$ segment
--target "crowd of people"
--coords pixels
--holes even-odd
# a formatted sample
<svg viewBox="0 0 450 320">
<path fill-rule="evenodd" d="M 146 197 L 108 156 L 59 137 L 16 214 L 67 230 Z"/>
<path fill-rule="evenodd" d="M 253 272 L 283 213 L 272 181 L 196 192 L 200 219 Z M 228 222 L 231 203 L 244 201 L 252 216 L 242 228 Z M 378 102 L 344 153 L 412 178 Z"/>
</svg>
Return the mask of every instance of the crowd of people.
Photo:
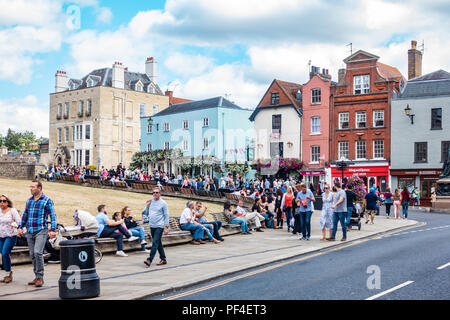
<svg viewBox="0 0 450 320">
<path fill-rule="evenodd" d="M 335 241 L 339 223 L 342 230 L 342 241 L 347 241 L 347 233 L 351 228 L 351 217 L 355 215 L 359 217 L 363 212 L 367 223 L 373 224 L 375 216 L 379 214 L 381 205 L 385 205 L 387 218 L 390 218 L 391 207 L 393 207 L 393 218 L 400 219 L 400 206 L 404 220 L 408 217 L 408 208 L 412 195 L 406 187 L 401 191 L 397 188 L 392 194 L 388 188 L 385 193 L 380 193 L 377 188 L 371 187 L 361 203 L 357 201 L 358 197 L 350 184 L 342 187 L 340 181 L 335 181 L 333 187 L 325 183 L 317 187 L 320 193 L 314 192 L 303 183 L 291 179 L 270 181 L 266 180 L 245 181 L 241 178 L 234 180 L 232 175 L 227 175 L 224 184 L 236 189 L 235 193 L 250 196 L 254 202 L 251 208 L 246 208 L 241 199 L 235 207 L 229 201 L 224 204 L 224 214 L 230 224 L 240 224 L 241 234 L 248 235 L 253 232 L 264 232 L 264 229 L 285 229 L 295 235 L 300 235 L 299 240 L 309 241 L 311 237 L 311 220 L 317 195 L 322 196 L 322 209 L 320 215 L 321 240 Z M 23 215 L 13 206 L 12 199 L 3 193 L 0 197 L 0 247 L 3 269 L 7 273 L 1 282 L 10 284 L 13 275 L 10 254 L 15 245 L 19 243 L 27 245 L 32 262 L 35 279 L 27 284 L 40 287 L 44 284 L 44 252 L 51 254 L 50 262 L 59 263 L 59 254 L 53 244 L 59 230 L 52 200 L 43 193 L 41 181 L 32 181 L 30 188 L 31 196 L 27 201 Z M 162 242 L 162 236 L 169 233 L 169 211 L 167 203 L 161 197 L 160 187 L 155 187 L 152 193 L 153 197 L 145 204 L 140 221 L 133 216 L 130 207 L 126 206 L 109 216 L 104 204 L 98 205 L 96 217 L 83 210 L 75 210 L 73 216 L 75 224 L 72 229 L 80 230 L 80 236 L 90 236 L 95 235 L 100 238 L 114 238 L 117 244 L 116 255 L 122 257 L 128 256 L 123 250 L 124 237 L 128 241 L 139 241 L 143 252 L 149 253 L 149 257 L 143 262 L 149 267 L 158 251 L 160 259 L 158 265 L 166 265 L 167 261 Z M 224 241 L 219 232 L 222 226 L 222 221 L 209 221 L 206 216 L 208 207 L 199 201 L 188 201 L 180 216 L 179 223 L 182 230 L 191 231 L 193 237 L 191 244 L 196 245 L 205 244 L 205 236 L 211 243 L 218 244 Z M 152 243 L 151 250 L 147 249 L 146 235 L 141 223 L 149 223 Z M 200 182 L 209 181 L 206 175 Z M 76 173 L 77 168 L 70 168 L 73 172 Z M 186 187 L 192 187 L 188 181 Z M 186 179 L 181 178 L 183 184 Z M 213 186 L 215 180 L 211 179 Z"/>
</svg>

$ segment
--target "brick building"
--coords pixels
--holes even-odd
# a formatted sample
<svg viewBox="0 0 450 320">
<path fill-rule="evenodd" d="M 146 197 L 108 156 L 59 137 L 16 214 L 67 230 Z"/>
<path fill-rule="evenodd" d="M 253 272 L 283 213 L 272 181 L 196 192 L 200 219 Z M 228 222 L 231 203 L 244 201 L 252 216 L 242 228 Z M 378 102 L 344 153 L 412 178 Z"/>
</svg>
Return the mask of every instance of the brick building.
<svg viewBox="0 0 450 320">
<path fill-rule="evenodd" d="M 322 181 L 331 180 L 328 167 L 329 155 L 330 131 L 330 88 L 332 84 L 331 77 L 327 69 L 323 69 L 321 74 L 319 71 L 321 69 L 313 66 L 310 75 L 310 80 L 302 86 L 302 92 L 303 119 L 302 132 L 302 153 L 304 165 L 300 174 L 304 176 L 304 180 L 308 186 L 312 183 L 315 188 Z"/>
<path fill-rule="evenodd" d="M 331 96 L 330 100 L 331 106 L 330 151 L 331 173 L 332 179 L 341 179 L 341 172 L 336 170 L 335 161 L 341 159 L 351 160 L 353 164 L 344 173 L 344 177 L 349 177 L 355 174 L 361 177 L 368 187 L 377 185 L 382 192 L 389 184 L 389 172 L 391 143 L 390 134 L 390 107 L 392 98 L 398 94 L 405 81 L 401 73 L 395 68 L 378 62 L 379 56 L 360 50 L 345 59 L 346 69 L 339 69 L 338 84 L 331 86 Z"/>
</svg>

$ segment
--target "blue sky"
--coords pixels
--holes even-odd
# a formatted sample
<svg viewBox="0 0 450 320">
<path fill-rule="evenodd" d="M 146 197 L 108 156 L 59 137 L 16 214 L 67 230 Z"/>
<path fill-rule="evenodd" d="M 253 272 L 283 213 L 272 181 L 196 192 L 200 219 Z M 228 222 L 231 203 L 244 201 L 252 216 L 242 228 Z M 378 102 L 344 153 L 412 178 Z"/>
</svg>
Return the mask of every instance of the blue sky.
<svg viewBox="0 0 450 320">
<path fill-rule="evenodd" d="M 449 8 L 445 0 L 420 1 L 380 0 L 363 1 L 299 0 L 157 0 L 142 1 L 63 0 L 0 0 L 0 109 L 0 134 L 5 133 L 8 127 L 21 131 L 31 128 L 39 135 L 48 135 L 48 95 L 54 91 L 54 75 L 57 69 L 66 71 L 69 77 L 80 78 L 93 69 L 111 66 L 114 61 L 120 61 L 132 71 L 143 72 L 145 57 L 154 56 L 158 62 L 158 84 L 163 89 L 175 89 L 175 96 L 196 99 L 228 94 L 235 103 L 246 108 L 254 108 L 270 83 L 274 78 L 301 83 L 308 81 L 308 61 L 317 66 L 329 69 L 334 79 L 338 69 L 344 67 L 342 60 L 349 55 L 348 43 L 352 42 L 354 51 L 362 49 L 380 56 L 380 62 L 396 66 L 405 76 L 407 64 L 407 51 L 413 39 L 425 44 L 423 67 L 424 74 L 439 69 L 450 69 Z"/>
</svg>

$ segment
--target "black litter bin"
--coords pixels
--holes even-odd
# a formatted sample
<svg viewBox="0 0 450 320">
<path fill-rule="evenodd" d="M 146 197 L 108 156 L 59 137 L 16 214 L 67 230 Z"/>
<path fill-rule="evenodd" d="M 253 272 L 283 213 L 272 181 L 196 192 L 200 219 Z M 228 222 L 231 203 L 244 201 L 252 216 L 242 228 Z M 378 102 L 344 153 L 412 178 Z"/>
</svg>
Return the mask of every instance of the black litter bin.
<svg viewBox="0 0 450 320">
<path fill-rule="evenodd" d="M 83 240 L 69 240 L 60 242 L 61 268 L 61 276 L 59 280 L 59 295 L 61 299 L 79 299 L 96 297 L 100 295 L 100 279 L 96 273 L 94 249 L 95 243 L 94 239 L 87 239 Z"/>
</svg>

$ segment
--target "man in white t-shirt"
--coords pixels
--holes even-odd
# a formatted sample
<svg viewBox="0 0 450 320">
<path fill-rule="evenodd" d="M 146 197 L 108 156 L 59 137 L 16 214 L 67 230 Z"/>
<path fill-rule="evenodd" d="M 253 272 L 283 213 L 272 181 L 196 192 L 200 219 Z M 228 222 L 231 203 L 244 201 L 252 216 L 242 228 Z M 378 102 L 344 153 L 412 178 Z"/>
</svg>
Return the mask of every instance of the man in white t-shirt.
<svg viewBox="0 0 450 320">
<path fill-rule="evenodd" d="M 261 228 L 261 221 L 264 221 L 265 219 L 262 215 L 257 212 L 246 212 L 246 211 L 243 207 L 243 202 L 244 201 L 240 200 L 238 201 L 238 205 L 236 208 L 236 217 L 245 219 L 245 220 L 247 224 L 250 222 L 254 222 L 256 226 L 256 232 L 264 232 Z"/>
</svg>

